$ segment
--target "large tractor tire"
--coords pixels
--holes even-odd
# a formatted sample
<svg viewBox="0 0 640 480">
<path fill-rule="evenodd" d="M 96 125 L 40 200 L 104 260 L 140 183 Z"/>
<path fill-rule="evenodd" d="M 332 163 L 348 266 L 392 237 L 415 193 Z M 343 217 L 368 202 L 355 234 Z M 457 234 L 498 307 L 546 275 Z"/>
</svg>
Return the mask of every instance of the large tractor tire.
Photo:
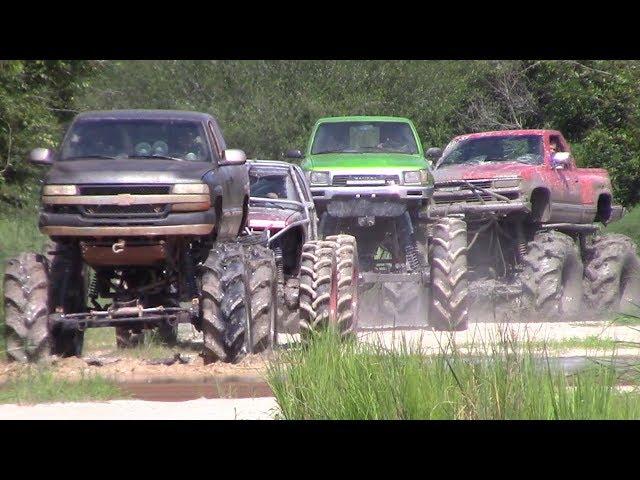
<svg viewBox="0 0 640 480">
<path fill-rule="evenodd" d="M 640 260 L 636 252 L 636 246 L 630 238 L 620 234 L 597 235 L 585 249 L 584 290 L 586 303 L 595 311 L 606 311 L 633 314 L 637 315 L 640 309 Z"/>
<path fill-rule="evenodd" d="M 344 336 L 351 334 L 357 322 L 357 309 L 358 303 L 357 286 L 358 268 L 356 239 L 349 235 L 335 235 L 323 240 L 309 241 L 303 245 L 300 278 L 299 302 L 300 306 L 300 333 L 307 338 L 314 332 L 333 328 Z"/>
<path fill-rule="evenodd" d="M 50 282 L 50 300 L 49 311 L 52 313 L 61 308 L 64 313 L 81 313 L 86 311 L 85 270 L 78 246 L 54 242 L 50 239 L 46 246 L 45 255 L 48 260 L 48 270 Z M 84 337 L 84 331 L 73 329 L 65 329 L 58 327 L 52 334 L 52 353 L 61 357 L 80 356 L 82 352 Z M 65 289 L 64 294 L 60 289 Z M 65 278 L 68 278 L 65 286 Z"/>
<path fill-rule="evenodd" d="M 204 349 L 203 356 L 206 363 L 218 361 L 227 362 L 237 362 L 246 352 L 256 353 L 270 346 L 273 334 L 276 303 L 275 262 L 272 251 L 260 245 L 250 245 L 244 246 L 238 243 L 219 243 L 212 248 L 204 264 L 201 279 L 201 323 L 204 339 Z"/>
<path fill-rule="evenodd" d="M 298 278 L 290 278 L 285 281 L 284 285 L 280 285 L 278 289 L 278 314 L 276 326 L 278 333 L 296 334 L 300 332 L 299 302 L 299 286 L 300 282 Z"/>
<path fill-rule="evenodd" d="M 42 255 L 34 253 L 23 253 L 18 256 L 9 260 L 4 276 L 5 337 L 7 359 L 11 361 L 24 362 L 35 362 L 50 356 L 53 341 L 48 327 L 49 299 L 50 293 L 48 271 L 46 258 Z"/>
<path fill-rule="evenodd" d="M 429 324 L 434 330 L 447 331 L 460 331 L 468 328 L 468 296 L 469 292 L 467 274 L 467 234 L 466 223 L 460 219 L 447 217 L 438 220 L 433 226 L 433 235 L 430 242 L 429 253 L 429 262 L 431 270 L 431 302 L 429 318 Z"/>
<path fill-rule="evenodd" d="M 300 308 L 300 334 L 306 337 L 313 332 L 328 327 L 331 318 L 330 307 L 333 274 L 335 270 L 336 259 L 335 254 L 336 246 L 334 242 L 322 240 L 307 241 L 303 246 L 301 257 L 299 297 Z"/>
<path fill-rule="evenodd" d="M 532 313 L 551 319 L 574 315 L 580 311 L 583 294 L 582 278 L 583 274 L 583 265 L 578 247 L 572 238 L 562 233 L 555 231 L 545 231 L 536 233 L 533 239 L 527 246 L 527 251 L 522 258 L 522 268 L 521 277 L 523 289 L 523 301 L 525 306 Z"/>
<path fill-rule="evenodd" d="M 357 243 L 354 236 L 341 234 L 327 237 L 327 240 L 335 242 L 336 246 L 336 283 L 337 294 L 335 306 L 335 322 L 338 329 L 343 336 L 352 334 L 357 327 L 358 315 L 358 278 L 359 274 L 358 263 L 358 252 Z"/>
</svg>

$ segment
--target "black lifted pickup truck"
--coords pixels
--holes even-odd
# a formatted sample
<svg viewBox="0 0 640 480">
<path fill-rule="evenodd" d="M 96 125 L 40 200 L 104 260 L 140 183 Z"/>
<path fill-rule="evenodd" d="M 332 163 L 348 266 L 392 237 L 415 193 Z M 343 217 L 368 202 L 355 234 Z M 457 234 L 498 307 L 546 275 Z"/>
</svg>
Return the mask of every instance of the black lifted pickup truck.
<svg viewBox="0 0 640 480">
<path fill-rule="evenodd" d="M 82 112 L 72 122 L 57 152 L 42 148 L 31 151 L 30 162 L 51 166 L 44 180 L 39 227 L 51 239 L 45 253 L 23 253 L 9 261 L 5 275 L 6 337 L 8 356 L 15 361 L 33 361 L 48 355 L 80 355 L 85 328 L 115 326 L 119 347 L 127 347 L 139 342 L 145 330 L 155 328 L 166 342 L 176 342 L 177 323 L 190 322 L 204 332 L 204 361 L 234 361 L 244 353 L 260 351 L 270 345 L 276 305 L 271 301 L 276 295 L 274 255 L 267 247 L 239 238 L 246 228 L 249 200 L 249 180 L 244 151 L 227 149 L 216 119 L 205 113 L 152 110 Z"/>
</svg>

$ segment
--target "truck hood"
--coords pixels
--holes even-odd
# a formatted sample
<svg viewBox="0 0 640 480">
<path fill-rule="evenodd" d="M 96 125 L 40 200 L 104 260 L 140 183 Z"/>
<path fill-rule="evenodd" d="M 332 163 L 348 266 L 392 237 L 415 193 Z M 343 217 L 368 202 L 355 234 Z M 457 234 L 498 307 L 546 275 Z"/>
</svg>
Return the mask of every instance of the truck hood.
<svg viewBox="0 0 640 480">
<path fill-rule="evenodd" d="M 494 163 L 476 164 L 468 165 L 462 164 L 442 166 L 438 168 L 433 172 L 436 183 L 464 179 L 464 180 L 487 179 L 492 179 L 498 177 L 504 177 L 519 176 L 525 178 L 529 178 L 539 165 L 529 165 L 518 162 L 492 162 Z"/>
<path fill-rule="evenodd" d="M 378 169 L 415 170 L 427 168 L 427 162 L 425 158 L 418 155 L 397 154 L 383 153 L 364 153 L 360 154 L 339 153 L 335 154 L 312 155 L 308 157 L 308 161 L 304 168 L 315 170 L 347 170 Z"/>
<path fill-rule="evenodd" d="M 46 184 L 111 184 L 184 183 L 198 183 L 202 181 L 202 177 L 213 168 L 212 164 L 207 162 L 195 162 L 154 159 L 131 159 L 123 160 L 92 159 L 88 160 L 75 160 L 55 162 L 47 174 L 45 180 Z"/>
<path fill-rule="evenodd" d="M 265 207 L 257 207 L 252 205 L 249 211 L 248 222 L 248 226 L 252 228 L 261 229 L 278 230 L 283 228 L 290 223 L 292 223 L 293 219 L 297 212 L 296 210 L 284 209 L 277 209 Z"/>
</svg>

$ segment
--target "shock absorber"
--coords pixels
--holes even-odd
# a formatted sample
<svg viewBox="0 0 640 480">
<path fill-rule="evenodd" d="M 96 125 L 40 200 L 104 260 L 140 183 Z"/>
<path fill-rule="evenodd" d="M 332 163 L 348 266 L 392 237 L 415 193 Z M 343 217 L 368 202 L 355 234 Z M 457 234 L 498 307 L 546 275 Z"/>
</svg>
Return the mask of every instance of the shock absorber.
<svg viewBox="0 0 640 480">
<path fill-rule="evenodd" d="M 517 243 L 518 249 L 518 261 L 522 261 L 527 252 L 527 244 L 524 235 L 522 222 L 518 222 L 516 226 Z"/>
<path fill-rule="evenodd" d="M 417 249 L 416 242 L 410 216 L 408 212 L 405 212 L 402 217 L 397 218 L 397 230 L 399 235 L 399 239 L 405 251 L 405 255 L 410 268 L 413 271 L 418 271 L 422 268 L 422 263 L 420 260 L 420 256 Z"/>
<path fill-rule="evenodd" d="M 274 252 L 277 271 L 277 282 L 280 284 L 284 284 L 283 258 L 282 249 L 279 240 L 276 245 L 273 249 Z"/>
<path fill-rule="evenodd" d="M 185 244 L 183 250 L 182 261 L 183 269 L 185 276 L 185 283 L 188 291 L 189 297 L 193 300 L 199 297 L 195 276 L 195 270 L 194 265 L 193 258 L 191 254 L 191 250 L 188 244 Z"/>
</svg>

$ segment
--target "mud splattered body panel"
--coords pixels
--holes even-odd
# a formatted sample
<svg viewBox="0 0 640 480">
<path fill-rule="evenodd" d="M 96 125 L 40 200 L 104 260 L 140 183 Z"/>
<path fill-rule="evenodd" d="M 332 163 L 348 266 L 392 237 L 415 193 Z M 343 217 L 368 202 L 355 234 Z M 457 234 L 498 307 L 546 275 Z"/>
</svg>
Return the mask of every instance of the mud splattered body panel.
<svg viewBox="0 0 640 480">
<path fill-rule="evenodd" d="M 622 210 L 612 206 L 612 188 L 606 169 L 578 168 L 571 154 L 569 145 L 560 132 L 551 130 L 514 130 L 471 134 L 454 138 L 445 150 L 435 170 L 434 214 L 457 213 L 472 214 L 499 213 L 511 213 L 540 214 L 540 202 L 548 202 L 549 208 L 541 220 L 552 222 L 590 223 L 598 219 L 605 221 L 611 221 Z M 470 162 L 446 162 L 458 145 L 479 143 L 487 139 L 508 139 L 518 141 L 519 138 L 532 140 L 540 145 L 540 154 L 525 156 L 520 159 L 501 158 L 497 160 Z M 552 143 L 556 143 L 558 152 L 567 152 L 569 156 L 568 162 L 560 167 L 554 165 Z"/>
</svg>

